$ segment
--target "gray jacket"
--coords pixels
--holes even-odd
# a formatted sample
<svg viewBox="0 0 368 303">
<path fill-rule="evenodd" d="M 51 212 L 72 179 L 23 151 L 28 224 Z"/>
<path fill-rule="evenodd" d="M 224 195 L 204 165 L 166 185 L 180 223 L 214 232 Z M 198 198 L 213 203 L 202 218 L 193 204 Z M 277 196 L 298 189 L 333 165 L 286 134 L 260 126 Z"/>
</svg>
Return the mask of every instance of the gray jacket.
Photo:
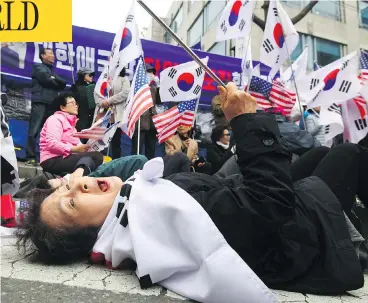
<svg viewBox="0 0 368 303">
<path fill-rule="evenodd" d="M 111 105 L 114 117 L 114 121 L 121 121 L 123 117 L 124 111 L 124 107 L 128 97 L 130 89 L 130 83 L 127 77 L 119 77 L 115 81 L 112 90 L 113 95 L 107 99 Z M 101 105 L 104 99 L 103 99 L 95 93 L 95 98 L 96 106 L 94 116 L 94 122 L 101 108 Z"/>
<path fill-rule="evenodd" d="M 306 128 L 309 133 L 316 139 L 320 142 L 321 145 L 325 145 L 325 126 L 320 124 L 319 119 L 315 114 L 311 113 L 305 118 Z"/>
</svg>

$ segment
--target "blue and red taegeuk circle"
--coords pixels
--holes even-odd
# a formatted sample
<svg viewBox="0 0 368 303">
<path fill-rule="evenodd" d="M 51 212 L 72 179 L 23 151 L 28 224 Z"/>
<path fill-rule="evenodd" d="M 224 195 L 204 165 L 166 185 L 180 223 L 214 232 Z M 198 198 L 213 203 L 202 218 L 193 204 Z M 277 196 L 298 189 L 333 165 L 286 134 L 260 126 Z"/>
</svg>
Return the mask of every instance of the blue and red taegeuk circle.
<svg viewBox="0 0 368 303">
<path fill-rule="evenodd" d="M 185 92 L 189 91 L 193 86 L 194 82 L 194 76 L 190 73 L 186 72 L 179 75 L 179 77 L 177 79 L 177 85 L 179 89 Z"/>
</svg>

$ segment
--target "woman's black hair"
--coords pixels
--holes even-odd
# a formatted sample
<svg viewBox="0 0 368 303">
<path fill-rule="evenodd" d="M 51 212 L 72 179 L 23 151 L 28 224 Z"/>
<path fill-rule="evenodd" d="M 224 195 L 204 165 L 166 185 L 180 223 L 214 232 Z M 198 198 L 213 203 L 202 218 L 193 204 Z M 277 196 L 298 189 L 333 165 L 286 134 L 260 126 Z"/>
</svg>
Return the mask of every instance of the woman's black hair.
<svg viewBox="0 0 368 303">
<path fill-rule="evenodd" d="M 226 125 L 222 124 L 215 126 L 212 131 L 211 138 L 212 143 L 216 144 L 217 141 L 223 136 L 224 130 L 228 130 L 229 129 Z"/>
<path fill-rule="evenodd" d="M 74 97 L 73 93 L 69 92 L 58 95 L 53 101 L 52 104 L 53 109 L 56 111 L 60 110 L 61 105 L 62 106 L 66 106 L 67 100 L 69 98 L 74 98 Z"/>
<path fill-rule="evenodd" d="M 84 228 L 80 227 L 61 229 L 54 228 L 49 226 L 42 221 L 40 215 L 41 207 L 44 200 L 56 190 L 49 185 L 48 188 L 37 188 L 32 190 L 27 197 L 29 205 L 29 209 L 24 223 L 18 231 L 17 234 L 18 239 L 17 244 L 19 250 L 26 254 L 30 251 L 35 252 L 35 256 L 38 261 L 49 264 L 63 264 L 70 263 L 88 257 L 97 238 L 99 228 L 95 227 Z"/>
</svg>

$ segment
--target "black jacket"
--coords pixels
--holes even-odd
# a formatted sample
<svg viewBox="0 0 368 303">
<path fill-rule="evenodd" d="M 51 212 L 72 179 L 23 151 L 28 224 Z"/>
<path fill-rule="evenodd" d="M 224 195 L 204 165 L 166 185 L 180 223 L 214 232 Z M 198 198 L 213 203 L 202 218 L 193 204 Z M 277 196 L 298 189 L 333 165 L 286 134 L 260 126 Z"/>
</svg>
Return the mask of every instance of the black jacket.
<svg viewBox="0 0 368 303">
<path fill-rule="evenodd" d="M 306 293 L 328 294 L 361 288 L 365 284 L 360 265 L 348 232 L 341 205 L 333 193 L 321 179 L 314 177 L 301 180 L 294 185 L 291 180 L 288 152 L 281 142 L 279 130 L 274 116 L 265 114 L 248 114 L 236 117 L 231 122 L 241 174 L 222 179 L 212 176 L 195 173 L 179 173 L 167 178 L 189 193 L 202 205 L 230 245 L 268 286 L 273 288 Z"/>
<path fill-rule="evenodd" d="M 212 168 L 212 174 L 216 173 L 223 165 L 233 154 L 231 151 L 231 146 L 227 149 L 225 149 L 221 146 L 217 144 L 212 143 L 208 148 L 207 153 L 207 159 L 210 164 L 211 162 Z"/>
<path fill-rule="evenodd" d="M 32 96 L 31 100 L 35 103 L 40 103 L 51 104 L 54 99 L 58 94 L 58 92 L 64 89 L 66 85 L 65 81 L 53 73 L 53 66 L 42 63 L 40 64 L 34 64 L 32 72 Z"/>
</svg>

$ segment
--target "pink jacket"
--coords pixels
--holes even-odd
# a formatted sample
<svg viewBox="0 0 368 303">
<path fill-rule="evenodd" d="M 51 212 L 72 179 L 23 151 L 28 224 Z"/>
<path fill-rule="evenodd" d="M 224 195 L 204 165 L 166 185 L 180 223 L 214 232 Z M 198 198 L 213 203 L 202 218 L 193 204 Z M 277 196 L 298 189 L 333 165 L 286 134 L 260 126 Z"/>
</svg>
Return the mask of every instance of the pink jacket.
<svg viewBox="0 0 368 303">
<path fill-rule="evenodd" d="M 40 161 L 41 163 L 48 159 L 60 156 L 66 157 L 71 154 L 71 147 L 81 144 L 80 139 L 72 136 L 76 131 L 75 127 L 77 116 L 66 113 L 61 111 L 58 111 L 47 119 L 42 129 L 40 136 Z"/>
</svg>

